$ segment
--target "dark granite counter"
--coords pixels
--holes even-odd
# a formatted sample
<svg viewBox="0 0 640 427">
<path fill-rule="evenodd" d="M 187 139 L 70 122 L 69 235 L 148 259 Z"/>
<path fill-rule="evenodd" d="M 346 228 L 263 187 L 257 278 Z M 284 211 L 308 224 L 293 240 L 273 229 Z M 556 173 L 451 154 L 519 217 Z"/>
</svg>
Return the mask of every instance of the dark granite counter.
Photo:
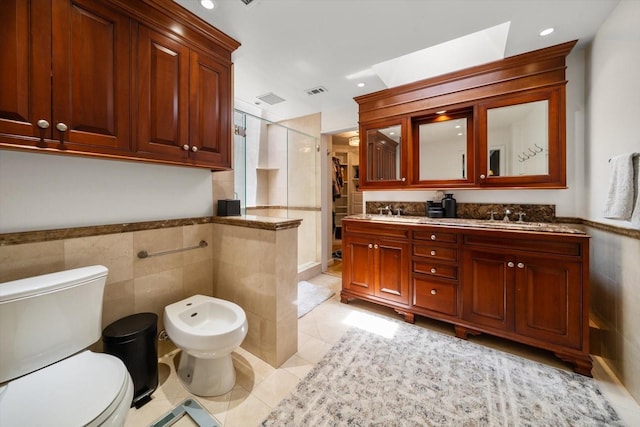
<svg viewBox="0 0 640 427">
<path fill-rule="evenodd" d="M 359 220 L 373 222 L 403 224 L 412 225 L 453 226 L 463 228 L 474 228 L 518 231 L 541 232 L 571 234 L 579 234 L 586 235 L 585 231 L 568 224 L 558 223 L 530 222 L 520 222 L 514 221 L 506 222 L 499 220 L 485 220 L 454 218 L 433 218 L 418 216 L 397 216 L 379 215 L 362 214 L 344 217 L 344 219 Z"/>
</svg>

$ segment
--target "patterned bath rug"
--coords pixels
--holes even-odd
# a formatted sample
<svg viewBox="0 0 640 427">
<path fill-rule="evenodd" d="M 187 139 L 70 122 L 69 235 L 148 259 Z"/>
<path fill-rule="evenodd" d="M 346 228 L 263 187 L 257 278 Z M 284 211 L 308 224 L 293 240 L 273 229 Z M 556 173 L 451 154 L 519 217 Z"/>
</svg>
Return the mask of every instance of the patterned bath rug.
<svg viewBox="0 0 640 427">
<path fill-rule="evenodd" d="M 355 326 L 348 330 L 343 337 L 299 384 L 295 390 L 277 406 L 261 425 L 266 426 L 457 426 L 624 426 L 617 414 L 601 393 L 595 380 L 419 327 L 392 320 L 385 320 L 381 327 L 378 319 L 361 323 L 369 332 Z"/>
<path fill-rule="evenodd" d="M 300 281 L 298 284 L 298 318 L 300 318 L 312 310 L 317 306 L 332 296 L 334 292 L 327 288 L 310 283 L 306 281 Z"/>
</svg>

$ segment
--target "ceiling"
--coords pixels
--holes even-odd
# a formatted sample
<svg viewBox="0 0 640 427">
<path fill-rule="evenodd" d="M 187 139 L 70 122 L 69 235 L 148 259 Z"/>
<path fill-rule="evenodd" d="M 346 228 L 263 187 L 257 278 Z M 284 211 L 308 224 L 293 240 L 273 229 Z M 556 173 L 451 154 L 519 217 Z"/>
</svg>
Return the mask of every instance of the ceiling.
<svg viewBox="0 0 640 427">
<path fill-rule="evenodd" d="M 576 49 L 585 48 L 619 0 L 255 0 L 248 6 L 241 0 L 214 0 L 216 7 L 212 10 L 203 9 L 198 0 L 173 0 L 243 44 L 233 55 L 234 67 L 234 96 L 239 102 L 260 108 L 273 119 L 286 119 L 321 112 L 323 116 L 323 130 L 344 130 L 324 124 L 324 117 L 350 116 L 354 127 L 357 121 L 357 106 L 353 97 L 385 89 L 385 84 L 373 70 L 374 65 L 492 27 L 510 22 L 504 53 L 506 57 L 577 39 Z M 270 92 L 286 100 L 272 105 L 256 98 Z M 546 38 L 539 35 L 540 30 L 553 26 L 556 30 Z M 308 96 L 306 90 L 324 87 L 326 92 Z M 365 83 L 365 87 L 358 87 L 356 83 Z"/>
</svg>

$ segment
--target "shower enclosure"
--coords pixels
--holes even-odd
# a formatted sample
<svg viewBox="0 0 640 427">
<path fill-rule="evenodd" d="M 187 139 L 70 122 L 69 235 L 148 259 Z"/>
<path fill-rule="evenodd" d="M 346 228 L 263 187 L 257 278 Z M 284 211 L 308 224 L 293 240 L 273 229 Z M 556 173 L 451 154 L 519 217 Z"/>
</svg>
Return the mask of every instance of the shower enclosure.
<svg viewBox="0 0 640 427">
<path fill-rule="evenodd" d="M 241 201 L 242 213 L 248 215 L 303 219 L 298 231 L 298 273 L 320 265 L 321 257 L 321 194 L 320 151 L 318 138 L 303 133 L 239 110 L 234 110 L 235 135 L 234 140 L 234 188 Z"/>
</svg>

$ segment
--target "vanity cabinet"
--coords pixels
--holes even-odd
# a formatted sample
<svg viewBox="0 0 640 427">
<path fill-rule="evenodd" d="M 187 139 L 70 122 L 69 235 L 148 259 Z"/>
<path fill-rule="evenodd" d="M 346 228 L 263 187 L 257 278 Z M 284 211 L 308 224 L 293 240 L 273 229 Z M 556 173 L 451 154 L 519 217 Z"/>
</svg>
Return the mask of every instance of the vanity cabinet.
<svg viewBox="0 0 640 427">
<path fill-rule="evenodd" d="M 428 230 L 413 230 L 412 257 L 412 282 L 413 286 L 412 305 L 417 313 L 437 318 L 458 317 L 459 310 L 458 305 L 459 252 L 458 243 L 461 239 L 457 233 L 450 230 L 444 230 L 432 228 Z"/>
<path fill-rule="evenodd" d="M 0 147 L 58 154 L 83 155 L 204 167 L 216 170 L 231 168 L 231 53 L 239 43 L 190 14 L 175 3 L 153 0 L 143 2 L 82 0 L 34 0 L 29 2 L 9 0 L 0 7 L 0 46 L 3 50 L 3 62 L 0 72 Z"/>
<path fill-rule="evenodd" d="M 103 2 L 90 0 L 58 1 L 35 1 L 29 2 L 12 0 L 3 3 L 0 13 L 0 44 L 4 53 L 0 82 L 0 142 L 11 146 L 36 147 L 63 151 L 120 154 L 130 151 L 130 97 L 131 85 L 130 62 L 131 40 L 130 32 L 131 22 L 129 17 L 109 7 Z"/>
<path fill-rule="evenodd" d="M 573 364 L 575 372 L 590 376 L 592 364 L 589 354 L 589 235 L 548 231 L 527 231 L 495 228 L 491 229 L 470 226 L 413 224 L 381 219 L 371 221 L 346 217 L 343 221 L 343 281 L 341 301 L 346 303 L 352 297 L 392 307 L 412 323 L 416 314 L 452 323 L 457 337 L 465 339 L 470 335 L 487 333 L 551 351 L 559 358 Z"/>
<path fill-rule="evenodd" d="M 408 230 L 404 227 L 396 227 L 389 225 L 374 226 L 349 222 L 343 222 L 343 243 L 342 247 L 343 265 L 343 290 L 340 298 L 344 303 L 348 297 L 363 297 L 387 305 L 391 304 L 395 307 L 405 308 L 409 306 L 409 264 L 410 260 Z"/>
</svg>

